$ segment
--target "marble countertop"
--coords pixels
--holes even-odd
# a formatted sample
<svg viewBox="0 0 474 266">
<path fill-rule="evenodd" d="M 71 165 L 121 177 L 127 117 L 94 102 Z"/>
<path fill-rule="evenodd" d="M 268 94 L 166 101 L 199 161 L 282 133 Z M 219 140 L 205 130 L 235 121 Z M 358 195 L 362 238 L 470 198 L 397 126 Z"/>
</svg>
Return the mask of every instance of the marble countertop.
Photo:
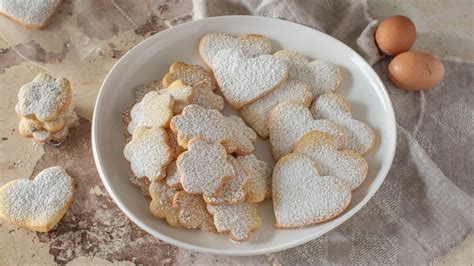
<svg viewBox="0 0 474 266">
<path fill-rule="evenodd" d="M 190 252 L 176 248 L 152 237 L 133 224 L 118 208 L 106 192 L 95 168 L 91 148 L 90 131 L 93 106 L 102 81 L 110 68 L 126 51 L 147 37 L 178 23 L 191 20 L 192 2 L 183 0 L 137 1 L 68 1 L 64 2 L 47 29 L 41 31 L 29 30 L 0 15 L 0 118 L 0 185 L 17 178 L 27 178 L 50 166 L 63 165 L 76 181 L 76 198 L 65 217 L 51 233 L 33 233 L 0 221 L 0 264 L 53 264 L 57 263 L 86 264 L 150 264 L 158 261 L 164 264 L 206 264 L 210 263 L 223 264 L 237 263 L 246 264 L 279 264 L 270 255 L 247 258 L 220 257 Z M 67 77 L 72 84 L 76 109 L 81 118 L 79 127 L 71 132 L 65 143 L 58 148 L 37 144 L 20 136 L 17 129 L 18 119 L 14 111 L 19 87 L 30 81 L 41 71 Z M 369 0 L 369 11 L 376 19 L 395 14 L 406 14 L 415 21 L 423 41 L 417 41 L 415 48 L 426 50 L 446 58 L 474 61 L 473 40 L 473 18 L 465 15 L 474 11 L 472 1 L 456 1 L 456 7 L 446 10 L 446 17 L 439 17 L 439 11 L 447 3 L 426 1 L 381 1 Z M 450 254 L 440 259 L 436 263 L 456 264 L 474 261 L 474 238 L 470 236 Z"/>
</svg>

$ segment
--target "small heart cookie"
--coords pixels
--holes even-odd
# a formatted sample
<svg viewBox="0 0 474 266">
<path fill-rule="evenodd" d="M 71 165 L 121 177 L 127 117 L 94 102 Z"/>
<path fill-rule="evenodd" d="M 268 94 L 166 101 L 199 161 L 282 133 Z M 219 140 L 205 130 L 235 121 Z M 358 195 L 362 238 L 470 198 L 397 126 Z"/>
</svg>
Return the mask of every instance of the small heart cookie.
<svg viewBox="0 0 474 266">
<path fill-rule="evenodd" d="M 44 122 L 53 121 L 59 118 L 60 113 L 66 110 L 72 100 L 72 92 L 69 81 L 65 78 L 58 78 L 56 79 L 46 74 L 39 74 L 34 78 L 32 82 L 26 84 L 21 87 L 18 94 L 18 99 L 17 112 L 20 116 Z"/>
<path fill-rule="evenodd" d="M 255 231 L 261 226 L 262 221 L 257 208 L 257 204 L 243 203 L 230 205 L 207 205 L 207 209 L 213 216 L 215 226 L 220 233 L 229 233 L 229 236 L 232 240 L 240 242 L 247 241 L 250 236 L 250 232 Z"/>
<path fill-rule="evenodd" d="M 173 206 L 178 209 L 179 213 L 178 217 L 180 224 L 187 228 L 199 228 L 204 231 L 211 232 L 215 232 L 216 230 L 214 224 L 212 215 L 207 211 L 207 206 L 203 199 L 201 195 L 197 194 L 189 194 L 184 191 L 180 191 L 175 194 L 173 201 Z"/>
<path fill-rule="evenodd" d="M 42 232 L 48 232 L 62 219 L 73 199 L 74 184 L 73 180 L 62 167 L 56 166 L 42 170 L 33 180 L 25 179 L 19 179 L 11 181 L 4 185 L 0 189 L 0 218 L 24 228 L 35 231 Z"/>
<path fill-rule="evenodd" d="M 43 29 L 47 25 L 51 18 L 56 12 L 62 1 L 63 0 L 52 0 L 30 1 L 6 0 L 2 0 L 0 3 L 0 13 L 8 17 L 18 23 L 24 26 L 35 29 Z"/>
<path fill-rule="evenodd" d="M 174 190 L 167 186 L 167 184 L 163 180 L 156 182 L 151 182 L 149 189 L 149 193 L 152 199 L 149 206 L 150 211 L 155 217 L 160 218 L 164 218 L 168 224 L 174 227 L 180 227 L 179 218 L 179 210 L 173 207 L 173 199 L 177 191 Z"/>
<path fill-rule="evenodd" d="M 135 175 L 139 177 L 147 176 L 151 182 L 156 181 L 165 177 L 165 170 L 171 162 L 173 158 L 172 150 L 169 144 L 168 136 L 165 129 L 157 127 L 151 128 L 137 127 L 132 134 L 132 140 L 128 143 L 126 145 L 124 149 L 124 155 L 127 160 L 130 161 L 132 170 Z"/>
<path fill-rule="evenodd" d="M 196 104 L 203 107 L 212 109 L 221 110 L 224 108 L 224 101 L 222 97 L 214 93 L 216 85 L 210 74 L 201 66 L 197 65 L 191 65 L 178 61 L 171 65 L 168 73 L 163 78 L 162 83 L 164 87 L 169 87 L 173 81 L 182 80 L 183 83 L 194 88 L 195 92 L 192 103 Z"/>
<path fill-rule="evenodd" d="M 366 178 L 368 167 L 367 161 L 359 154 L 352 150 L 344 150 L 338 151 L 334 139 L 326 133 L 317 131 L 310 131 L 303 135 L 294 146 L 294 152 L 302 154 L 312 159 L 317 166 L 321 175 L 328 175 L 337 178 L 353 190 L 359 187 Z"/>
<path fill-rule="evenodd" d="M 239 50 L 226 49 L 218 52 L 213 59 L 211 66 L 214 72 L 215 77 L 222 93 L 232 107 L 239 109 L 246 105 L 250 104 L 267 95 L 276 89 L 287 79 L 288 71 L 285 63 L 281 60 L 271 55 L 262 55 L 255 57 L 246 56 L 243 52 Z"/>
<path fill-rule="evenodd" d="M 181 178 L 181 184 L 184 190 L 189 193 L 201 193 L 205 196 L 212 197 L 218 196 L 224 185 L 232 180 L 235 175 L 234 167 L 228 162 L 228 156 L 224 147 L 218 143 L 211 143 L 199 138 L 190 140 L 188 150 L 180 155 L 177 160 L 177 165 Z"/>
<path fill-rule="evenodd" d="M 159 94 L 165 94 L 170 95 L 174 98 L 173 114 L 177 114 L 181 113 L 185 106 L 191 103 L 194 97 L 195 93 L 193 87 L 185 85 L 182 80 L 177 80 L 172 83 L 166 88 L 159 90 L 157 90 Z"/>
<path fill-rule="evenodd" d="M 342 78 L 340 69 L 334 64 L 330 62 L 322 60 L 318 60 L 310 61 L 300 54 L 292 51 L 282 50 L 275 53 L 274 56 L 283 60 L 287 63 L 289 73 L 287 78 L 298 80 L 308 85 L 309 85 L 314 97 L 316 97 L 322 94 L 333 91 L 339 88 Z"/>
<path fill-rule="evenodd" d="M 280 87 L 267 96 L 253 103 L 243 107 L 241 111 L 242 116 L 247 123 L 257 132 L 260 137 L 265 138 L 269 137 L 268 120 L 268 116 L 271 109 L 281 102 L 288 101 L 296 101 L 302 103 L 306 106 L 309 107 L 313 98 L 311 91 L 306 84 L 295 80 L 288 80 Z"/>
<path fill-rule="evenodd" d="M 205 196 L 203 197 L 206 203 L 213 205 L 217 205 L 232 204 L 240 203 L 244 201 L 246 197 L 246 193 L 245 189 L 247 186 L 247 182 L 249 177 L 248 173 L 244 170 L 238 161 L 232 156 L 228 156 L 228 161 L 232 166 L 235 172 L 235 176 L 229 183 L 225 184 L 219 196 L 215 197 L 211 197 Z"/>
<path fill-rule="evenodd" d="M 173 112 L 174 100 L 172 96 L 164 94 L 160 95 L 157 91 L 151 91 L 145 95 L 141 101 L 133 106 L 130 113 L 131 117 L 131 120 L 128 126 L 128 130 L 131 135 L 136 127 L 164 127 L 162 128 L 168 127 L 170 121 L 173 116 Z"/>
<path fill-rule="evenodd" d="M 247 184 L 245 188 L 246 192 L 246 196 L 245 201 L 249 203 L 257 203 L 262 201 L 266 198 L 271 197 L 271 182 L 272 168 L 264 161 L 259 160 L 252 154 L 247 155 L 243 155 L 235 157 L 240 164 L 243 169 L 248 175 Z"/>
<path fill-rule="evenodd" d="M 261 35 L 255 34 L 249 34 L 236 37 L 226 33 L 218 32 L 212 32 L 203 36 L 199 44 L 199 51 L 202 58 L 210 67 L 213 58 L 220 50 L 227 49 L 238 50 L 242 50 L 245 55 L 254 57 L 265 54 L 270 54 L 272 49 L 270 40 L 265 37 Z"/>
<path fill-rule="evenodd" d="M 347 143 L 346 148 L 353 150 L 361 154 L 366 154 L 375 143 L 375 133 L 368 125 L 356 119 L 352 118 L 351 105 L 347 99 L 341 95 L 334 93 L 327 93 L 322 95 L 315 100 L 310 108 L 315 118 L 320 119 L 327 119 L 332 121 L 341 126 L 347 136 Z"/>
<path fill-rule="evenodd" d="M 279 160 L 275 166 L 273 173 L 273 204 L 277 228 L 295 228 L 307 226 L 326 221 L 335 217 L 345 210 L 349 204 L 351 199 L 351 190 L 337 179 L 330 176 L 321 176 L 312 160 L 305 156 L 300 154 L 293 153 L 285 156 Z"/>
<path fill-rule="evenodd" d="M 283 102 L 274 107 L 270 113 L 269 120 L 270 141 L 274 158 L 277 160 L 292 151 L 293 146 L 302 135 L 307 132 L 313 130 L 317 130 L 325 132 L 329 134 L 335 138 L 338 149 L 345 147 L 346 141 L 346 137 L 343 130 L 333 122 L 324 119 L 318 120 L 313 117 L 309 109 L 303 104 L 295 102 Z"/>
</svg>

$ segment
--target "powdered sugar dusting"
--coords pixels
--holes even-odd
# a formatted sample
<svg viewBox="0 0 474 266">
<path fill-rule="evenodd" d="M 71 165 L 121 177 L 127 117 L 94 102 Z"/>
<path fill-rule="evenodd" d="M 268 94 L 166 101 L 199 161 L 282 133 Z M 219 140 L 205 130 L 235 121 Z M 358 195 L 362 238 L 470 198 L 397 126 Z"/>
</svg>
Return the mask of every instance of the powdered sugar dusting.
<svg viewBox="0 0 474 266">
<path fill-rule="evenodd" d="M 236 241 L 245 241 L 249 239 L 250 232 L 257 230 L 261 224 L 261 218 L 258 212 L 256 204 L 245 203 L 230 205 L 208 205 L 207 208 L 214 217 L 214 222 L 218 232 L 230 232 L 230 238 Z"/>
<path fill-rule="evenodd" d="M 62 167 L 56 166 L 45 169 L 36 176 L 34 180 L 22 179 L 12 181 L 0 189 L 0 215 L 16 222 L 21 225 L 47 226 L 51 221 L 51 218 L 61 212 L 71 200 L 73 195 L 73 180 Z"/>
<path fill-rule="evenodd" d="M 320 176 L 315 166 L 311 160 L 303 155 L 295 154 L 289 154 L 278 161 L 274 169 L 273 178 L 273 204 L 277 227 L 288 228 L 301 227 L 321 222 L 333 218 L 343 211 L 349 204 L 351 197 L 350 189 L 331 176 Z"/>
<path fill-rule="evenodd" d="M 145 95 L 141 101 L 135 105 L 133 107 L 130 114 L 131 116 L 131 120 L 128 126 L 128 130 L 131 135 L 136 127 L 140 126 L 145 127 L 168 127 L 169 122 L 173 114 L 173 109 L 174 101 L 172 96 L 165 94 L 161 95 L 155 91 L 151 91 Z"/>
<path fill-rule="evenodd" d="M 335 138 L 337 147 L 339 148 L 343 148 L 346 142 L 346 137 L 342 129 L 334 123 L 328 120 L 323 119 L 319 120 L 314 119 L 308 107 L 296 102 L 283 102 L 274 107 L 270 114 L 269 121 L 270 137 L 270 141 L 274 158 L 278 160 L 278 159 L 292 151 L 294 145 L 301 136 L 305 133 L 312 130 L 317 130 L 325 132 Z"/>
<path fill-rule="evenodd" d="M 264 161 L 259 160 L 252 154 L 247 155 L 237 156 L 236 158 L 243 170 L 248 174 L 248 178 L 246 188 L 246 202 L 253 203 L 257 203 L 262 201 L 266 198 L 271 196 L 271 182 L 272 168 Z"/>
<path fill-rule="evenodd" d="M 212 217 L 207 210 L 206 205 L 201 195 L 197 194 L 189 194 L 184 191 L 179 191 L 181 192 L 177 192 L 174 198 L 174 206 L 179 209 L 179 221 L 184 227 L 189 228 L 199 228 L 202 230 L 210 232 L 215 232 L 216 230 Z"/>
<path fill-rule="evenodd" d="M 204 60 L 209 66 L 216 54 L 220 51 L 224 49 L 242 50 L 245 55 L 250 56 L 257 56 L 271 53 L 271 45 L 270 40 L 260 35 L 244 35 L 237 38 L 229 34 L 220 32 L 212 32 L 207 34 L 202 38 L 200 42 L 199 49 L 201 56 Z"/>
<path fill-rule="evenodd" d="M 34 26 L 39 27 L 43 25 L 52 14 L 61 0 L 43 0 L 39 1 L 23 0 L 15 0 L 11 1 L 8 0 L 0 2 L 0 11 L 1 11 L 16 19 L 21 21 L 25 24 Z"/>
<path fill-rule="evenodd" d="M 214 72 L 215 77 L 224 96 L 231 105 L 236 108 L 240 108 L 257 100 L 267 95 L 277 88 L 287 77 L 287 68 L 285 63 L 281 60 L 271 55 L 263 55 L 256 57 L 249 57 L 244 55 L 242 51 L 229 49 L 225 49 L 218 52 L 213 59 L 211 66 Z"/>
<path fill-rule="evenodd" d="M 358 120 L 352 118 L 350 102 L 341 95 L 334 93 L 328 93 L 322 95 L 315 100 L 311 106 L 311 110 L 315 118 L 320 119 L 327 119 L 333 121 L 342 128 L 347 136 L 347 143 L 346 147 L 349 149 L 354 150 L 361 154 L 365 154 L 374 145 L 375 139 L 375 135 L 372 129 L 364 123 Z"/>
<path fill-rule="evenodd" d="M 368 167 L 366 160 L 359 154 L 351 150 L 337 151 L 333 138 L 325 133 L 316 131 L 312 131 L 305 134 L 295 145 L 294 152 L 303 154 L 312 159 L 317 164 L 320 175 L 329 175 L 338 179 L 353 190 L 359 187 L 366 178 Z"/>
<path fill-rule="evenodd" d="M 22 86 L 19 91 L 18 98 L 19 101 L 17 110 L 21 116 L 34 118 L 42 122 L 49 121 L 57 119 L 60 111 L 65 110 L 70 103 L 72 96 L 72 94 L 68 80 L 64 78 L 55 79 L 47 74 L 39 74 L 33 81 Z"/>
<path fill-rule="evenodd" d="M 267 96 L 253 103 L 243 107 L 241 111 L 242 116 L 249 125 L 263 138 L 267 138 L 269 134 L 268 123 L 268 115 L 272 108 L 278 104 L 285 101 L 296 101 L 308 106 L 311 104 L 312 94 L 307 85 L 295 80 L 288 80 L 280 87 Z"/>
</svg>

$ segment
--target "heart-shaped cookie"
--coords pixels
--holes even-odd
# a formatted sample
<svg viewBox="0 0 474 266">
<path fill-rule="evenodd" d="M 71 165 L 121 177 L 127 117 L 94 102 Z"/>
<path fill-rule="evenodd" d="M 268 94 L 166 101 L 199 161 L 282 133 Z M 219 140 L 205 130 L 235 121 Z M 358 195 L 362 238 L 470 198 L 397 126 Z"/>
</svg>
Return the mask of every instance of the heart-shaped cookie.
<svg viewBox="0 0 474 266">
<path fill-rule="evenodd" d="M 294 146 L 294 152 L 297 153 L 303 154 L 312 159 L 317 165 L 321 175 L 329 175 L 337 178 L 353 190 L 360 186 L 366 177 L 368 169 L 368 165 L 365 159 L 358 153 L 352 150 L 344 150 L 338 151 L 334 139 L 326 133 L 318 131 L 310 131 L 303 135 Z"/>
<path fill-rule="evenodd" d="M 252 103 L 269 94 L 280 86 L 287 78 L 288 73 L 286 64 L 282 60 L 270 55 L 263 55 L 255 57 L 246 56 L 241 50 L 224 49 L 218 52 L 213 59 L 211 66 L 214 72 L 215 77 L 223 95 L 230 104 L 235 108 L 239 109 L 248 104 Z"/>
<path fill-rule="evenodd" d="M 18 23 L 24 26 L 35 29 L 42 29 L 46 27 L 51 18 L 56 12 L 62 1 L 63 0 L 56 0 L 28 1 L 6 0 L 2 0 L 0 3 L 0 14 L 3 14 Z"/>
<path fill-rule="evenodd" d="M 275 166 L 273 174 L 273 204 L 277 228 L 295 228 L 307 226 L 326 221 L 335 217 L 345 210 L 349 204 L 351 199 L 351 190 L 337 179 L 331 176 L 321 176 L 312 160 L 303 155 L 295 153 L 291 153 L 280 159 Z"/>
<path fill-rule="evenodd" d="M 73 180 L 62 167 L 57 166 L 48 168 L 40 172 L 33 180 L 25 179 L 20 179 L 9 182 L 0 188 L 0 218 L 24 228 L 35 231 L 46 232 L 52 229 L 63 217 L 72 201 L 74 185 Z"/>
<path fill-rule="evenodd" d="M 316 97 L 324 93 L 334 91 L 339 88 L 342 78 L 340 69 L 334 64 L 330 62 L 322 60 L 318 60 L 310 61 L 302 55 L 293 51 L 281 50 L 274 54 L 274 56 L 283 60 L 287 63 L 289 73 L 287 78 L 298 80 L 307 84 L 310 88 L 314 97 Z"/>
<path fill-rule="evenodd" d="M 252 34 L 243 35 L 238 37 L 235 37 L 229 34 L 220 32 L 212 32 L 203 36 L 199 44 L 199 51 L 202 58 L 208 65 L 210 65 L 214 57 L 219 51 L 224 49 L 241 50 L 245 55 L 252 56 L 256 56 L 271 53 L 271 45 L 270 40 L 263 36 L 262 35 Z"/>
<path fill-rule="evenodd" d="M 366 154 L 375 143 L 375 133 L 368 125 L 352 117 L 350 102 L 343 96 L 335 93 L 326 93 L 317 98 L 313 103 L 310 109 L 316 119 L 327 119 L 332 121 L 339 125 L 345 132 L 347 136 L 347 143 L 346 148 L 353 150 L 361 154 Z"/>
<path fill-rule="evenodd" d="M 269 121 L 270 141 L 274 158 L 277 160 L 292 151 L 294 145 L 303 134 L 309 131 L 316 130 L 326 132 L 335 138 L 338 149 L 345 147 L 346 137 L 343 130 L 333 122 L 325 119 L 318 120 L 313 117 L 308 107 L 303 104 L 296 102 L 291 102 L 287 101 L 279 104 L 270 111 Z"/>
</svg>

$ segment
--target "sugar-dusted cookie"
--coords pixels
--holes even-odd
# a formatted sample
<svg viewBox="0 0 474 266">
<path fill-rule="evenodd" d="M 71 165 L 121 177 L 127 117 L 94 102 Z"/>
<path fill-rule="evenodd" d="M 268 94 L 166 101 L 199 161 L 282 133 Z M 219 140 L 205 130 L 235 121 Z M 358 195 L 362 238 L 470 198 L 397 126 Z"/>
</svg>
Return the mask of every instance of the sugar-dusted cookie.
<svg viewBox="0 0 474 266">
<path fill-rule="evenodd" d="M 172 161 L 174 162 L 171 162 L 167 169 L 166 176 L 166 184 L 171 188 L 177 190 L 182 190 L 181 181 L 181 176 L 179 171 L 178 170 L 177 166 L 176 161 Z"/>
<path fill-rule="evenodd" d="M 366 154 L 375 143 L 375 133 L 368 125 L 352 117 L 350 102 L 343 96 L 335 93 L 327 93 L 318 97 L 313 103 L 310 109 L 316 119 L 327 119 L 334 122 L 343 128 L 347 137 L 347 143 L 346 148 L 353 150 L 361 154 Z"/>
<path fill-rule="evenodd" d="M 241 204 L 227 205 L 208 205 L 207 207 L 208 211 L 212 214 L 215 226 L 220 233 L 229 233 L 229 236 L 232 240 L 241 242 L 249 240 L 250 234 L 252 231 L 256 231 L 261 225 L 262 221 L 257 208 L 257 204 L 245 203 L 239 203 Z"/>
<path fill-rule="evenodd" d="M 184 107 L 192 102 L 195 94 L 194 88 L 190 86 L 185 85 L 182 80 L 177 80 L 172 82 L 168 87 L 160 90 L 157 90 L 159 94 L 167 94 L 172 96 L 174 100 L 173 113 L 177 114 L 181 113 Z"/>
<path fill-rule="evenodd" d="M 274 56 L 283 60 L 287 63 L 289 73 L 288 75 L 289 79 L 294 79 L 306 83 L 310 88 L 314 97 L 316 97 L 322 94 L 333 91 L 339 88 L 342 78 L 340 69 L 334 64 L 330 62 L 322 60 L 318 60 L 310 61 L 300 54 L 292 51 L 282 50 L 275 53 Z"/>
<path fill-rule="evenodd" d="M 58 78 L 56 79 L 46 74 L 39 74 L 34 78 L 32 82 L 26 84 L 21 87 L 18 94 L 18 99 L 17 112 L 20 116 L 37 120 L 41 122 L 53 121 L 57 119 L 61 112 L 65 111 L 70 104 L 72 99 L 72 93 L 69 80 L 65 78 Z"/>
<path fill-rule="evenodd" d="M 177 166 L 181 176 L 181 184 L 184 190 L 189 193 L 199 193 L 209 197 L 218 196 L 224 185 L 232 180 L 235 176 L 235 172 L 232 166 L 228 161 L 228 156 L 225 149 L 221 144 L 208 142 L 199 138 L 194 138 L 189 143 L 188 150 L 180 155 L 177 160 Z"/>
<path fill-rule="evenodd" d="M 331 176 L 321 176 L 313 161 L 309 158 L 301 154 L 291 153 L 280 159 L 275 166 L 273 173 L 272 190 L 273 205 L 277 228 L 296 228 L 316 224 L 334 218 L 347 208 L 351 199 L 351 190 L 336 178 Z"/>
<path fill-rule="evenodd" d="M 62 219 L 73 199 L 74 181 L 62 167 L 56 166 L 42 170 L 33 180 L 25 179 L 19 179 L 8 182 L 0 188 L 0 218 L 4 220 L 30 230 L 42 232 L 48 232 Z"/>
<path fill-rule="evenodd" d="M 242 50 L 245 55 L 252 56 L 256 56 L 266 54 L 270 54 L 272 49 L 270 40 L 265 37 L 261 35 L 255 34 L 249 34 L 236 37 L 226 33 L 218 32 L 212 32 L 203 36 L 199 44 L 199 51 L 202 58 L 210 67 L 213 58 L 219 51 L 225 49 Z"/>
<path fill-rule="evenodd" d="M 174 227 L 180 227 L 179 218 L 179 213 L 178 209 L 173 207 L 173 199 L 177 191 L 170 188 L 163 180 L 155 182 L 151 182 L 149 189 L 149 193 L 152 199 L 150 203 L 149 208 L 151 212 L 155 217 L 160 218 L 164 218 L 168 224 Z"/>
<path fill-rule="evenodd" d="M 218 52 L 214 57 L 211 66 L 214 72 L 215 77 L 222 93 L 226 99 L 234 108 L 239 109 L 246 105 L 250 104 L 269 94 L 280 86 L 287 78 L 288 72 L 287 67 L 283 60 L 277 58 L 271 55 L 262 55 L 255 57 L 247 56 L 241 50 L 225 49 Z"/>
<path fill-rule="evenodd" d="M 24 26 L 35 29 L 43 29 L 47 25 L 51 18 L 56 12 L 62 1 L 63 0 L 43 0 L 39 1 L 23 0 L 2 0 L 0 3 L 0 13 L 8 17 L 18 23 Z"/>
<path fill-rule="evenodd" d="M 217 231 L 214 224 L 212 215 L 207 211 L 207 205 L 204 201 L 201 195 L 197 194 L 189 194 L 184 191 L 180 191 L 175 194 L 173 201 L 173 206 L 179 210 L 178 218 L 181 225 L 187 228 L 199 228 L 204 231 L 213 232 Z"/>
<path fill-rule="evenodd" d="M 172 96 L 164 94 L 162 95 L 155 91 L 151 91 L 145 95 L 141 101 L 132 107 L 131 112 L 130 111 L 131 120 L 128 126 L 129 133 L 131 133 L 138 127 L 168 127 L 170 121 L 173 116 L 173 112 L 174 100 Z"/>
<path fill-rule="evenodd" d="M 213 197 L 205 196 L 203 197 L 206 203 L 213 205 L 217 205 L 232 204 L 240 203 L 244 201 L 246 197 L 246 193 L 245 189 L 247 186 L 247 182 L 249 178 L 249 174 L 245 171 L 237 160 L 232 156 L 228 156 L 228 161 L 232 166 L 235 172 L 235 176 L 229 183 L 225 184 L 219 196 Z"/>
<path fill-rule="evenodd" d="M 320 174 L 332 176 L 338 179 L 348 186 L 352 190 L 354 190 L 362 184 L 366 177 L 368 169 L 367 161 L 359 154 L 352 150 L 342 150 L 338 151 L 334 139 L 326 133 L 318 131 L 310 131 L 303 135 L 294 146 L 294 152 L 297 153 L 303 154 L 312 159 L 317 166 Z"/>
<path fill-rule="evenodd" d="M 151 181 L 146 177 L 137 177 L 130 169 L 129 176 L 129 181 L 134 185 L 138 187 L 143 195 L 148 198 L 152 198 L 151 197 L 149 193 L 149 187 L 151 183 Z"/>
<path fill-rule="evenodd" d="M 278 104 L 285 101 L 296 101 L 302 103 L 306 106 L 309 107 L 313 98 L 312 93 L 308 86 L 301 82 L 294 80 L 288 80 L 280 87 L 267 96 L 253 103 L 243 107 L 241 111 L 242 116 L 247 123 L 263 138 L 267 138 L 269 136 L 268 121 L 268 115 L 272 108 Z"/>
<path fill-rule="evenodd" d="M 203 138 L 209 141 L 223 144 L 226 146 L 230 145 L 231 140 L 233 139 L 233 135 L 229 128 L 224 116 L 218 110 L 204 108 L 200 106 L 192 104 L 185 107 L 181 115 L 174 116 L 170 123 L 170 127 L 173 132 L 177 133 L 178 143 L 185 148 L 188 147 L 188 143 L 192 138 L 199 137 Z"/>
<path fill-rule="evenodd" d="M 177 134 L 172 131 L 173 130 L 167 129 L 166 129 L 169 139 L 169 143 L 173 151 L 173 158 L 175 159 L 185 150 L 183 147 L 179 145 L 177 137 Z"/>
<path fill-rule="evenodd" d="M 138 127 L 133 131 L 131 142 L 127 143 L 124 149 L 124 155 L 127 160 L 130 161 L 132 170 L 135 175 L 139 177 L 147 176 L 152 181 L 157 181 L 165 177 L 165 171 L 167 167 L 171 162 L 173 158 L 172 150 L 169 144 L 168 136 L 165 129 L 157 127 L 152 128 Z"/>
<path fill-rule="evenodd" d="M 248 174 L 248 178 L 247 183 L 245 188 L 246 192 L 246 197 L 245 201 L 249 203 L 257 203 L 262 201 L 266 198 L 271 197 L 271 182 L 272 168 L 264 161 L 259 160 L 252 154 L 247 155 L 242 155 L 235 157 L 240 164 L 244 171 Z"/>
<path fill-rule="evenodd" d="M 295 102 L 283 102 L 274 107 L 270 113 L 269 119 L 270 141 L 274 158 L 277 160 L 292 151 L 293 146 L 304 133 L 313 130 L 317 130 L 326 132 L 335 138 L 336 142 L 338 148 L 344 148 L 346 143 L 346 137 L 342 128 L 336 125 L 335 123 L 325 119 L 317 120 L 313 117 L 309 109 L 303 104 Z"/>
<path fill-rule="evenodd" d="M 222 97 L 214 93 L 216 85 L 210 74 L 201 66 L 197 65 L 192 65 L 181 62 L 176 62 L 171 65 L 168 73 L 164 77 L 162 81 L 163 86 L 166 87 L 170 86 L 172 82 L 182 79 L 183 83 L 194 88 L 195 94 L 192 103 L 199 105 L 206 108 L 221 110 L 224 108 L 224 101 Z"/>
<path fill-rule="evenodd" d="M 243 155 L 251 153 L 254 149 L 254 144 L 257 139 L 257 135 L 254 130 L 247 126 L 244 121 L 240 117 L 234 116 L 226 117 L 226 121 L 232 133 L 233 139 L 232 137 L 230 147 L 230 152 Z"/>
</svg>

